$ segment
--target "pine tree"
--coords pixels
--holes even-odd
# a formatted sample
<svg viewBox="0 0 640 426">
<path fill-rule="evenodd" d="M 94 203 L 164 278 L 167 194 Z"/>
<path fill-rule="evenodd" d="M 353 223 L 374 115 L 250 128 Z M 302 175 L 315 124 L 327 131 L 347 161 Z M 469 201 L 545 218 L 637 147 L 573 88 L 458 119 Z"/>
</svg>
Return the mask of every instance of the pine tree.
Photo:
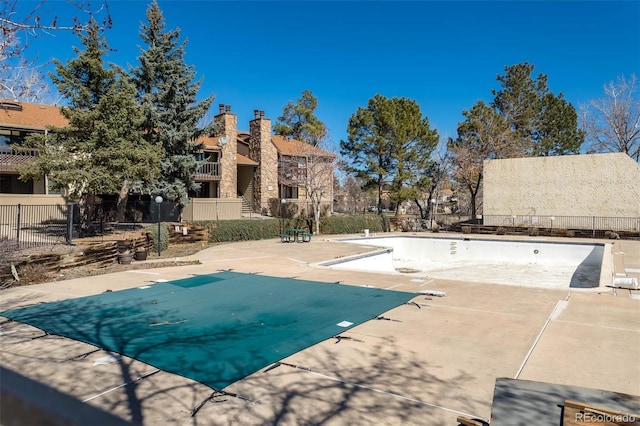
<svg viewBox="0 0 640 426">
<path fill-rule="evenodd" d="M 534 68 L 533 64 L 525 63 L 505 67 L 505 74 L 496 78 L 501 84 L 501 90 L 492 90 L 492 94 L 495 96 L 491 106 L 508 122 L 512 131 L 511 138 L 511 156 L 541 156 L 577 154 L 584 140 L 584 132 L 578 129 L 577 114 L 574 107 L 564 99 L 563 93 L 556 95 L 550 92 L 547 84 L 548 78 L 545 74 L 540 74 L 534 79 L 532 75 Z"/>
<path fill-rule="evenodd" d="M 159 149 L 142 138 L 141 126 L 143 119 L 135 98 L 135 88 L 123 71 L 116 67 L 106 68 L 102 57 L 110 50 L 100 28 L 93 20 L 86 28 L 86 33 L 78 33 L 85 50 L 74 48 L 78 56 L 65 63 L 55 60 L 56 72 L 51 77 L 58 90 L 67 100 L 67 106 L 62 108 L 62 113 L 69 121 L 69 126 L 62 128 L 50 127 L 48 135 L 36 134 L 26 140 L 28 144 L 39 149 L 39 155 L 30 166 L 21 171 L 24 177 L 32 177 L 44 174 L 48 176 L 55 189 L 66 191 L 70 199 L 78 203 L 81 209 L 83 230 L 88 228 L 99 196 L 119 193 L 119 211 L 123 214 L 129 189 L 134 182 L 150 182 L 158 176 L 161 153 Z"/>
<path fill-rule="evenodd" d="M 378 192 L 378 211 L 381 212 L 383 187 L 385 183 L 392 182 L 391 199 L 397 203 L 415 198 L 417 182 L 414 178 L 428 167 L 431 155 L 437 144 L 439 136 L 436 130 L 430 128 L 428 119 L 422 116 L 418 103 L 409 99 L 396 97 L 389 99 L 378 94 L 369 100 L 367 108 L 360 107 L 350 118 L 347 130 L 349 139 L 340 143 L 341 154 L 351 159 L 346 169 L 362 180 L 366 189 L 376 188 Z"/>
<path fill-rule="evenodd" d="M 188 203 L 189 191 L 195 190 L 200 186 L 191 179 L 198 166 L 195 155 L 202 147 L 195 142 L 197 138 L 212 131 L 212 123 L 200 129 L 199 124 L 215 99 L 212 95 L 198 103 L 196 97 L 202 81 L 194 81 L 196 74 L 193 68 L 185 63 L 185 43 L 179 43 L 180 30 L 167 31 L 165 21 L 157 2 L 155 0 L 149 7 L 146 14 L 148 22 L 142 25 L 140 37 L 147 46 L 146 50 L 141 49 L 138 66 L 130 71 L 137 89 L 139 101 L 144 113 L 144 136 L 147 141 L 158 144 L 163 147 L 165 156 L 161 163 L 161 175 L 157 182 L 146 189 L 149 193 L 162 195 L 165 200 L 173 202 L 182 207 Z"/>
<path fill-rule="evenodd" d="M 327 130 L 323 122 L 318 119 L 314 113 L 318 105 L 317 97 L 316 99 L 310 90 L 305 90 L 295 104 L 290 101 L 283 109 L 283 115 L 278 117 L 278 121 L 274 127 L 274 133 L 278 135 L 287 136 L 314 146 L 318 146 L 327 135 Z"/>
</svg>

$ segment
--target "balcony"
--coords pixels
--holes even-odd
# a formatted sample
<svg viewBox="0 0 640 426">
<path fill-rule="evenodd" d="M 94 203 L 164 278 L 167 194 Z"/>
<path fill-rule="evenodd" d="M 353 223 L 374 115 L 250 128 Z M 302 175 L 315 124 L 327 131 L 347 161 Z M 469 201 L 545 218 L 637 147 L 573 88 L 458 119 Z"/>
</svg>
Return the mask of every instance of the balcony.
<svg viewBox="0 0 640 426">
<path fill-rule="evenodd" d="M 4 146 L 0 146 L 0 171 L 10 171 L 14 172 L 17 171 L 17 167 L 23 165 L 27 164 L 32 161 L 33 158 L 38 156 L 39 152 L 37 149 L 28 149 L 22 148 L 16 149 Z"/>
<path fill-rule="evenodd" d="M 219 162 L 207 162 L 200 165 L 197 170 L 192 176 L 192 179 L 196 181 L 219 181 L 221 178 L 220 173 Z"/>
</svg>

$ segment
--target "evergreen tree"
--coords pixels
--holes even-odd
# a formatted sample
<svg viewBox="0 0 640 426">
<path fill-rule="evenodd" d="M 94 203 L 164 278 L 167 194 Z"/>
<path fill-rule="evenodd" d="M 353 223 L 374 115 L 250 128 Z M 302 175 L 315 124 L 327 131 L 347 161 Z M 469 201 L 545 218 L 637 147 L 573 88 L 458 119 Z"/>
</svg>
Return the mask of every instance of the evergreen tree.
<svg viewBox="0 0 640 426">
<path fill-rule="evenodd" d="M 327 130 L 324 124 L 315 116 L 314 112 L 318 105 L 317 99 L 313 95 L 311 91 L 306 90 L 302 92 L 302 97 L 298 99 L 296 104 L 290 101 L 283 109 L 283 115 L 279 117 L 277 122 L 274 127 L 274 133 L 278 135 L 287 136 L 317 147 L 327 134 Z"/>
<path fill-rule="evenodd" d="M 578 116 L 574 107 L 568 102 L 564 98 L 562 94 L 556 96 L 551 93 L 546 93 L 541 100 L 541 112 L 536 123 L 535 130 L 533 138 L 535 142 L 532 153 L 533 156 L 551 156 L 558 155 L 575 154 L 579 153 L 580 148 L 584 142 L 586 133 L 582 130 L 578 128 Z"/>
<path fill-rule="evenodd" d="M 511 142 L 513 138 L 513 131 L 510 127 L 508 121 L 501 115 L 481 101 L 477 101 L 471 110 L 462 111 L 465 118 L 463 122 L 459 123 L 457 131 L 458 135 L 456 139 L 449 138 L 447 146 L 453 168 L 453 176 L 456 181 L 463 186 L 470 196 L 470 211 L 472 219 L 476 219 L 477 211 L 477 199 L 483 176 L 483 163 L 485 159 L 514 157 L 518 150 Z"/>
<path fill-rule="evenodd" d="M 577 154 L 584 140 L 584 131 L 578 130 L 577 115 L 574 107 L 564 99 L 563 94 L 555 95 L 550 92 L 547 83 L 548 79 L 546 75 L 540 73 L 534 81 L 532 75 L 534 68 L 533 64 L 525 63 L 505 67 L 505 74 L 496 78 L 501 84 L 501 90 L 491 90 L 494 97 L 492 106 L 509 124 L 512 131 L 511 138 L 511 151 L 514 156 L 524 156 L 528 155 L 539 156 Z"/>
<path fill-rule="evenodd" d="M 416 198 L 414 177 L 422 169 L 428 167 L 430 156 L 437 144 L 438 138 L 437 131 L 430 129 L 428 119 L 422 117 L 419 106 L 412 100 L 404 98 L 387 98 L 376 94 L 368 103 L 367 108 L 360 108 L 350 117 L 347 130 L 349 139 L 340 142 L 341 154 L 348 157 L 350 161 L 346 167 L 347 171 L 353 173 L 364 182 L 364 189 L 376 188 L 378 192 L 378 211 L 381 212 L 383 187 L 385 183 L 392 182 L 391 199 L 397 203 L 410 199 Z"/>
<path fill-rule="evenodd" d="M 131 71 L 138 93 L 139 101 L 144 113 L 144 136 L 147 141 L 158 144 L 163 147 L 165 156 L 161 163 L 161 174 L 157 182 L 146 189 L 149 193 L 162 195 L 165 200 L 175 202 L 180 208 L 188 203 L 189 191 L 195 190 L 200 186 L 191 179 L 198 166 L 195 155 L 202 147 L 196 143 L 197 138 L 213 131 L 213 123 L 199 128 L 199 122 L 204 118 L 214 99 L 213 94 L 198 104 L 196 96 L 202 81 L 194 81 L 196 74 L 193 67 L 184 63 L 185 43 L 179 43 L 180 30 L 166 31 L 165 20 L 156 0 L 147 9 L 147 23 L 142 25 L 140 37 L 147 46 L 146 50 L 141 49 L 138 66 Z"/>
<path fill-rule="evenodd" d="M 102 59 L 109 49 L 100 27 L 93 21 L 86 27 L 86 34 L 78 33 L 85 50 L 74 48 L 78 56 L 65 64 L 55 60 L 57 75 L 52 73 L 51 78 L 59 91 L 68 101 L 68 105 L 62 108 L 62 113 L 69 121 L 69 126 L 64 128 L 49 128 L 49 135 L 35 134 L 26 141 L 29 145 L 41 150 L 35 161 L 21 172 L 23 176 L 32 178 L 45 173 L 52 182 L 54 189 L 65 190 L 70 199 L 78 203 L 81 209 L 83 230 L 87 228 L 92 218 L 99 195 L 119 193 L 119 210 L 122 212 L 131 183 L 137 181 L 150 182 L 157 177 L 161 152 L 142 138 L 141 127 L 143 119 L 135 98 L 135 89 L 124 72 L 116 67 L 106 68 Z"/>
</svg>

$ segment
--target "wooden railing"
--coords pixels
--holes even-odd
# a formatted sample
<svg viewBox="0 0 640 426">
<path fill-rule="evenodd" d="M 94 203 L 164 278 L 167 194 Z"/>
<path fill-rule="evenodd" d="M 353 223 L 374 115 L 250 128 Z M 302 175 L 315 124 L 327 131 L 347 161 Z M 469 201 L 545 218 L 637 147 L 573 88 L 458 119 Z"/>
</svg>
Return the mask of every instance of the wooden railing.
<svg viewBox="0 0 640 426">
<path fill-rule="evenodd" d="M 208 162 L 199 166 L 196 172 L 191 176 L 195 180 L 203 181 L 220 180 L 221 177 L 219 167 L 219 162 Z"/>
<path fill-rule="evenodd" d="M 9 171 L 15 171 L 17 166 L 26 164 L 31 161 L 31 159 L 39 155 L 38 149 L 31 149 L 21 148 L 15 149 L 10 147 L 2 146 L 0 149 L 0 170 Z"/>
</svg>

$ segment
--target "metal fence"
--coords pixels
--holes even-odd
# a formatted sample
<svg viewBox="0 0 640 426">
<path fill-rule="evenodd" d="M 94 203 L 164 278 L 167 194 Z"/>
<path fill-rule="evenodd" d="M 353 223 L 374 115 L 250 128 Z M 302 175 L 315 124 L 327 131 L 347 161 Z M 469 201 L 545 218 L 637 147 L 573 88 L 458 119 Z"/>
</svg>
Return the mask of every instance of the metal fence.
<svg viewBox="0 0 640 426">
<path fill-rule="evenodd" d="M 640 217 L 611 217 L 589 216 L 527 215 L 482 215 L 482 225 L 518 228 L 526 227 L 531 228 L 541 228 L 561 230 L 585 230 L 592 231 L 594 236 L 604 231 L 621 232 L 636 232 L 640 233 Z"/>
<path fill-rule="evenodd" d="M 70 244 L 79 233 L 80 224 L 78 206 L 72 202 L 67 204 L 39 205 L 18 204 L 14 205 L 0 205 L 0 247 L 3 251 L 38 246 L 61 244 Z M 607 231 L 637 234 L 640 238 L 640 217 L 557 216 L 541 215 L 483 215 L 480 223 L 485 226 L 504 227 L 507 232 L 531 228 L 548 229 L 550 234 L 563 230 L 580 230 L 580 234 L 600 237 Z M 125 213 L 125 223 L 115 221 L 116 207 L 115 202 L 105 201 L 98 205 L 88 231 L 91 235 L 104 235 L 115 227 L 130 227 L 134 229 L 149 223 L 179 220 L 179 210 L 171 203 L 164 203 L 160 206 L 150 200 L 140 199 L 131 199 Z M 272 217 L 293 217 L 299 215 L 308 215 L 311 211 L 310 205 L 288 202 L 274 206 L 263 206 L 272 210 L 283 209 Z M 445 230 L 449 227 L 446 219 L 454 216 L 437 214 L 432 219 Z M 415 218 L 415 229 L 430 229 L 428 221 Z"/>
<path fill-rule="evenodd" d="M 50 245 L 69 242 L 72 237 L 74 204 L 44 205 L 0 205 L 0 242 L 5 249 L 26 248 L 35 246 Z"/>
</svg>

